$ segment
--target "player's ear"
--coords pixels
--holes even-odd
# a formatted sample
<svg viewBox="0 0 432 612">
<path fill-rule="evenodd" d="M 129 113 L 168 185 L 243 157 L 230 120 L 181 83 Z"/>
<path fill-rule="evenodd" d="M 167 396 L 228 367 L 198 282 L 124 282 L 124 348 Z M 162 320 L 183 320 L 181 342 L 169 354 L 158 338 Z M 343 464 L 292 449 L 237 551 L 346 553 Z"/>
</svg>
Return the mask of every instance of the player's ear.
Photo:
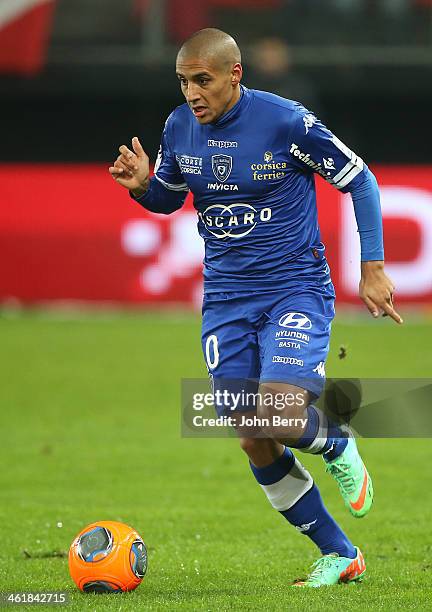
<svg viewBox="0 0 432 612">
<path fill-rule="evenodd" d="M 232 69 L 231 75 L 232 85 L 234 86 L 238 85 L 241 81 L 242 75 L 242 67 L 240 63 L 235 63 Z"/>
</svg>

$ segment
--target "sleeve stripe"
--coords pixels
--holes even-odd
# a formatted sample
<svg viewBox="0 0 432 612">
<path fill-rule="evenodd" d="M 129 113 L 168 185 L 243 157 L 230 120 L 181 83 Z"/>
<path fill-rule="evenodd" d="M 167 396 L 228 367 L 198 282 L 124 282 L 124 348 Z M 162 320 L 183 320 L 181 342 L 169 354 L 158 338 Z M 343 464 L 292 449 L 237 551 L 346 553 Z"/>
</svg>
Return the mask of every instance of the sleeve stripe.
<svg viewBox="0 0 432 612">
<path fill-rule="evenodd" d="M 363 161 L 361 165 L 362 166 L 354 165 L 351 169 L 345 176 L 341 178 L 337 184 L 335 186 L 339 189 L 346 187 L 363 169 Z"/>
<path fill-rule="evenodd" d="M 352 160 L 346 164 L 344 168 L 333 178 L 334 183 L 339 186 L 338 184 L 344 180 L 346 176 L 356 168 L 360 171 L 363 170 L 364 164 L 363 160 L 359 157 L 354 154 Z M 346 184 L 340 186 L 344 186 L 348 183 L 344 183 Z"/>
<path fill-rule="evenodd" d="M 186 183 L 178 184 L 174 184 L 168 183 L 159 177 L 155 173 L 155 178 L 167 189 L 171 191 L 189 191 L 189 189 Z"/>
<path fill-rule="evenodd" d="M 340 172 L 333 178 L 333 181 L 336 185 L 355 167 L 355 164 L 352 162 L 348 162 Z"/>
<path fill-rule="evenodd" d="M 338 183 L 352 168 L 354 164 L 350 160 L 344 167 L 335 177 L 334 175 L 333 181 L 334 183 Z"/>
<path fill-rule="evenodd" d="M 364 161 L 352 151 L 341 141 L 337 137 L 333 135 L 332 140 L 334 144 L 350 161 L 345 166 L 333 179 L 334 186 L 340 189 L 345 187 L 364 169 Z"/>
</svg>

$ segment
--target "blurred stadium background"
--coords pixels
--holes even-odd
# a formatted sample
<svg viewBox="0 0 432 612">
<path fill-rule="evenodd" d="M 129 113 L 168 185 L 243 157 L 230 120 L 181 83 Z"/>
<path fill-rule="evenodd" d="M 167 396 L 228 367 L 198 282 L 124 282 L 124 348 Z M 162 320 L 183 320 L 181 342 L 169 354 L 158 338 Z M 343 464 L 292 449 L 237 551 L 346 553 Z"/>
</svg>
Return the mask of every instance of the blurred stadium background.
<svg viewBox="0 0 432 612">
<path fill-rule="evenodd" d="M 432 302 L 432 153 L 429 140 L 432 93 L 432 3 L 427 0 L 330 0 L 324 4 L 316 0 L 187 0 L 73 0 L 3 0 L 0 4 L 0 77 L 2 149 L 0 235 L 6 265 L 0 279 L 0 300 L 26 304 L 64 300 L 145 304 L 176 303 L 188 306 L 200 304 L 202 245 L 195 232 L 195 217 L 191 205 L 168 219 L 145 213 L 110 179 L 105 166 L 117 156 L 117 147 L 137 133 L 154 161 L 163 123 L 174 106 L 183 102 L 173 70 L 177 44 L 196 29 L 211 25 L 233 33 L 244 51 L 245 85 L 277 92 L 303 102 L 373 167 L 382 188 L 388 270 L 396 285 L 398 301 L 427 305 Z M 318 180 L 321 224 L 340 304 L 357 304 L 357 241 L 351 208 L 338 193 Z"/>
<path fill-rule="evenodd" d="M 139 601 L 144 609 L 275 609 L 275 597 L 283 610 L 294 602 L 297 609 L 329 609 L 321 594 L 288 594 L 286 580 L 303 574 L 316 552 L 277 520 L 247 474 L 247 464 L 233 440 L 180 439 L 180 377 L 206 377 L 199 340 L 202 247 L 190 198 L 186 207 L 167 218 L 144 212 L 110 177 L 107 168 L 117 155 L 117 147 L 137 134 L 154 162 L 165 118 L 182 99 L 173 69 L 177 45 L 192 32 L 206 26 L 222 27 L 236 37 L 244 53 L 245 84 L 301 100 L 374 169 L 381 187 L 388 271 L 397 286 L 397 305 L 406 321 L 401 329 L 389 320 L 372 321 L 357 297 L 358 243 L 351 206 L 347 198 L 317 178 L 320 220 L 339 300 L 327 371 L 330 376 L 430 377 L 432 358 L 430 317 L 432 309 L 432 151 L 430 146 L 432 94 L 432 0 L 0 0 L 0 136 L 0 240 L 2 260 L 0 279 L 1 372 L 0 401 L 4 415 L 1 457 L 0 519 L 4 525 L 0 577 L 4 589 L 71 589 L 64 554 L 72 538 L 85 524 L 100 519 L 124 520 L 140 530 L 150 548 L 150 572 Z M 406 454 L 407 440 L 363 440 L 361 448 L 372 472 L 378 493 L 375 512 L 365 525 L 347 518 L 336 491 L 313 459 L 306 458 L 334 515 L 365 549 L 372 577 L 368 590 L 347 589 L 341 596 L 346 609 L 427 609 L 431 600 L 423 586 L 430 565 L 429 520 L 425 505 L 431 502 L 429 441 L 416 440 L 414 453 Z M 289 566 L 285 568 L 271 546 L 261 544 L 276 541 Z M 78 598 L 71 609 L 95 608 Z M 347 347 L 346 359 L 338 359 L 340 345 Z M 125 609 L 137 609 L 134 599 L 125 601 Z M 422 504 L 413 504 L 421 489 Z"/>
</svg>

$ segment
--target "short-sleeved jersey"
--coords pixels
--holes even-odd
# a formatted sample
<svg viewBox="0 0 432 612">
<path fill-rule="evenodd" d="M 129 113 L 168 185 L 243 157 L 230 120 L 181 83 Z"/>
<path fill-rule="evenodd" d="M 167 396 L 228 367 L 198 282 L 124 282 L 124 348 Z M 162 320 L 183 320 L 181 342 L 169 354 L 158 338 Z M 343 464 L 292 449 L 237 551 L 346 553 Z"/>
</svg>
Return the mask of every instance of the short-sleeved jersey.
<svg viewBox="0 0 432 612">
<path fill-rule="evenodd" d="M 175 109 L 166 122 L 155 170 L 155 177 L 170 191 L 192 191 L 198 216 L 198 230 L 205 243 L 204 275 L 206 292 L 215 291 L 267 290 L 293 287 L 299 283 L 327 283 L 330 279 L 318 224 L 314 175 L 318 174 L 341 191 L 346 192 L 363 180 L 367 168 L 362 160 L 347 147 L 310 112 L 298 103 L 269 93 L 248 89 L 242 86 L 240 99 L 233 108 L 212 124 L 200 125 L 186 103 Z"/>
</svg>

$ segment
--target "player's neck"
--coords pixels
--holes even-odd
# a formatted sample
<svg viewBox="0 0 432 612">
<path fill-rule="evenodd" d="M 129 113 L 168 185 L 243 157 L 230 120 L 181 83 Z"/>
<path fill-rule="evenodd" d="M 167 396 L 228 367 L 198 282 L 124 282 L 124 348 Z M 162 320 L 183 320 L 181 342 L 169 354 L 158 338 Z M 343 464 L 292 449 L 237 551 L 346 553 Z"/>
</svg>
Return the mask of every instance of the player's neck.
<svg viewBox="0 0 432 612">
<path fill-rule="evenodd" d="M 235 106 L 240 99 L 241 95 L 241 91 L 240 84 L 238 84 L 234 90 L 232 99 L 230 101 L 225 110 L 224 114 L 228 112 Z"/>
<path fill-rule="evenodd" d="M 223 119 L 224 119 L 227 114 L 238 104 L 242 96 L 242 90 L 240 85 L 237 85 L 232 97 L 223 111 L 218 117 L 215 122 L 216 123 L 217 123 Z"/>
</svg>

